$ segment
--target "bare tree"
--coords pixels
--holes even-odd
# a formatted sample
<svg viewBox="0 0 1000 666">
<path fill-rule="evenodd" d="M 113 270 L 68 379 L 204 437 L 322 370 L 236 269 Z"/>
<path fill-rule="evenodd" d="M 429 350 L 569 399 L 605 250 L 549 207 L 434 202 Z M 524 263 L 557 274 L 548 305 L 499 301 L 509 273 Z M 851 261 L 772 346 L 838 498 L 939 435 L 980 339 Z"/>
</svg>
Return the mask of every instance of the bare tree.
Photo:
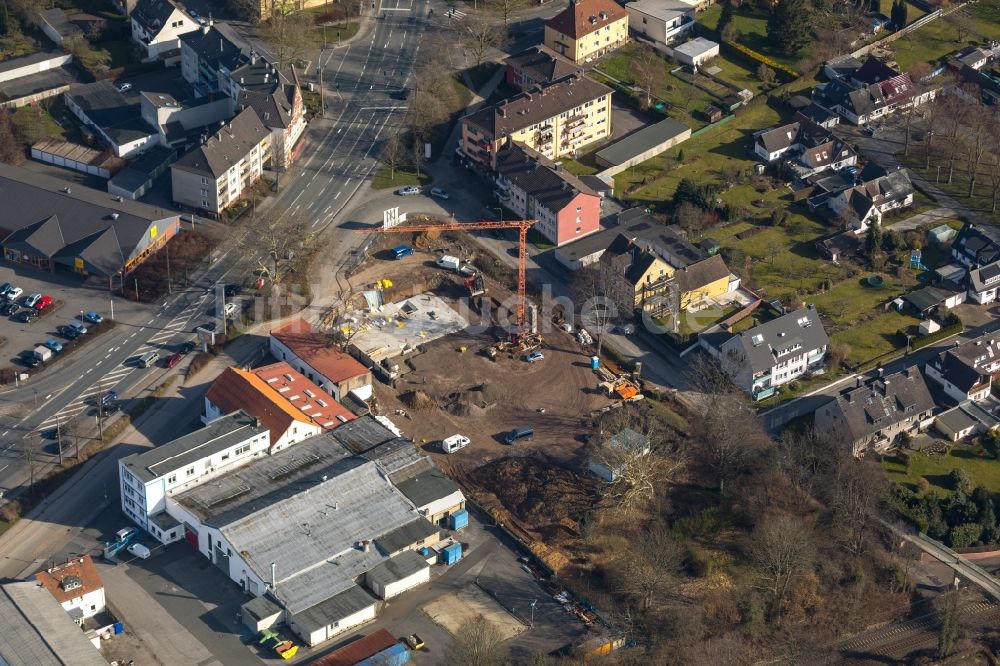
<svg viewBox="0 0 1000 666">
<path fill-rule="evenodd" d="M 459 627 L 455 634 L 455 638 L 445 651 L 447 662 L 453 664 L 462 664 L 470 666 L 502 666 L 508 662 L 507 649 L 502 644 L 504 639 L 499 629 L 482 615 L 478 615 L 464 621 Z"/>
<path fill-rule="evenodd" d="M 258 37 L 269 44 L 277 62 L 278 71 L 284 71 L 285 67 L 293 61 L 299 58 L 318 42 L 318 34 L 314 29 L 314 24 L 310 15 L 302 12 L 287 12 L 283 10 L 278 10 L 260 23 L 257 32 Z"/>
<path fill-rule="evenodd" d="M 280 284 L 294 268 L 298 255 L 311 246 L 315 239 L 309 223 L 303 216 L 272 208 L 265 212 L 254 215 L 247 226 L 247 232 L 239 237 L 236 246 L 256 274 L 269 278 L 274 285 Z"/>
<path fill-rule="evenodd" d="M 968 189 L 967 196 L 971 198 L 974 194 L 978 176 L 979 167 L 988 148 L 989 142 L 992 138 L 991 133 L 997 127 L 991 115 L 979 102 L 971 106 L 971 112 L 967 114 L 967 127 L 966 158 L 968 170 Z"/>
<path fill-rule="evenodd" d="M 742 395 L 733 392 L 710 395 L 710 404 L 705 405 L 700 433 L 701 459 L 717 480 L 720 493 L 724 493 L 726 483 L 740 476 L 748 470 L 754 458 L 767 444 L 769 440 L 753 410 Z"/>
<path fill-rule="evenodd" d="M 873 464 L 858 460 L 849 455 L 844 455 L 836 469 L 830 484 L 832 491 L 831 504 L 835 537 L 851 554 L 860 555 L 867 548 L 874 517 L 878 514 L 887 490 L 887 481 L 881 469 Z"/>
<path fill-rule="evenodd" d="M 380 159 L 382 163 L 390 172 L 390 180 L 394 182 L 396 169 L 402 165 L 405 158 L 406 152 L 402 137 L 400 135 L 399 131 L 391 131 L 385 139 L 380 154 Z"/>
<path fill-rule="evenodd" d="M 529 5 L 528 0 L 487 0 L 486 7 L 488 11 L 502 18 L 504 29 L 508 28 L 512 15 L 519 10 Z"/>
<path fill-rule="evenodd" d="M 487 53 L 493 48 L 498 48 L 505 43 L 506 37 L 504 32 L 496 29 L 496 22 L 487 14 L 479 12 L 472 12 L 458 23 L 455 28 L 457 32 L 460 45 L 471 55 L 476 68 L 486 60 Z"/>
<path fill-rule="evenodd" d="M 583 327 L 595 335 L 597 346 L 596 356 L 601 356 L 603 348 L 603 340 L 605 333 L 609 332 L 612 324 L 624 310 L 623 316 L 631 313 L 634 307 L 634 290 L 629 289 L 626 281 L 615 274 L 614 269 L 605 261 L 598 262 L 579 271 L 574 278 L 572 288 L 574 300 L 580 309 L 580 317 Z"/>
<path fill-rule="evenodd" d="M 964 42 L 973 31 L 973 24 L 971 19 L 962 9 L 948 14 L 944 19 L 956 32 L 956 42 Z"/>
<path fill-rule="evenodd" d="M 780 615 L 782 605 L 792 585 L 812 568 L 815 556 L 815 549 L 811 530 L 799 518 L 790 516 L 766 517 L 754 531 L 748 549 L 748 553 L 756 571 L 756 587 L 767 592 L 770 597 L 772 612 Z"/>
<path fill-rule="evenodd" d="M 684 549 L 663 526 L 658 526 L 647 532 L 628 552 L 628 555 L 616 560 L 612 566 L 612 576 L 621 590 L 641 606 L 642 610 L 649 610 L 654 603 L 664 598 L 671 589 L 685 557 Z"/>
<path fill-rule="evenodd" d="M 998 200 L 1000 200 L 1000 152 L 997 152 L 987 164 L 987 168 L 991 186 L 991 213 L 996 214 L 998 209 Z"/>
<path fill-rule="evenodd" d="M 646 98 L 645 107 L 651 106 L 654 92 L 662 89 L 666 79 L 666 64 L 654 48 L 644 45 L 640 45 L 633 60 L 634 74 L 636 80 L 645 92 Z"/>
<path fill-rule="evenodd" d="M 944 114 L 943 103 L 939 98 L 935 98 L 923 106 L 924 122 L 926 127 L 925 144 L 925 169 L 929 169 L 931 160 L 932 146 L 935 136 L 935 129 L 940 127 L 942 123 Z"/>
<path fill-rule="evenodd" d="M 946 140 L 942 146 L 948 163 L 948 185 L 953 182 L 955 162 L 961 154 L 963 123 L 967 112 L 968 104 L 958 95 L 949 94 L 943 98 L 941 111 L 943 112 L 944 120 L 943 126 Z"/>
</svg>

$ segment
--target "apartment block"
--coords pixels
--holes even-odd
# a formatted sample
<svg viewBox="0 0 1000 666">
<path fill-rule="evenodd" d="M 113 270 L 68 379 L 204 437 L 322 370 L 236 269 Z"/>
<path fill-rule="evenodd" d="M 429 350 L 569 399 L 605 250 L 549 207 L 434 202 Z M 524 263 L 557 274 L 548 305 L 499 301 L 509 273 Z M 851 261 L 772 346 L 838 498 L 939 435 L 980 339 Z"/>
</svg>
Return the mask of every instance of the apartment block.
<svg viewBox="0 0 1000 666">
<path fill-rule="evenodd" d="M 624 8 L 611 0 L 571 0 L 570 4 L 565 10 L 546 22 L 544 30 L 544 45 L 578 64 L 590 61 L 609 52 L 628 41 L 629 15 Z"/>
</svg>

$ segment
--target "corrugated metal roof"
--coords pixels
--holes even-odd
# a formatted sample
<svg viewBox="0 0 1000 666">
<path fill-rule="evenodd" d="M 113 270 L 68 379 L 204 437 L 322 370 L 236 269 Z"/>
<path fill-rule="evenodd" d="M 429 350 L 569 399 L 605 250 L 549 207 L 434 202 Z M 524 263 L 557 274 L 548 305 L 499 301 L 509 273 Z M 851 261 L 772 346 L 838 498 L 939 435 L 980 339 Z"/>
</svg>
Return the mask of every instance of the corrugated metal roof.
<svg viewBox="0 0 1000 666">
<path fill-rule="evenodd" d="M 425 558 L 414 551 L 408 550 L 378 564 L 366 573 L 366 581 L 370 585 L 376 584 L 383 587 L 402 580 L 429 567 Z"/>
<path fill-rule="evenodd" d="M 347 589 L 309 608 L 294 614 L 291 620 L 307 633 L 332 625 L 349 616 L 377 603 L 376 599 L 359 586 L 351 584 Z"/>
<path fill-rule="evenodd" d="M 24 581 L 0 585 L 0 618 L 3 618 L 0 633 L 0 661 L 11 666 L 69 665 L 76 666 L 108 666 L 106 662 L 62 607 L 45 588 L 33 582 Z"/>
<path fill-rule="evenodd" d="M 390 555 L 424 540 L 433 535 L 440 534 L 440 529 L 424 518 L 418 518 L 406 524 L 385 534 L 376 540 L 376 544 L 384 554 Z"/>
</svg>

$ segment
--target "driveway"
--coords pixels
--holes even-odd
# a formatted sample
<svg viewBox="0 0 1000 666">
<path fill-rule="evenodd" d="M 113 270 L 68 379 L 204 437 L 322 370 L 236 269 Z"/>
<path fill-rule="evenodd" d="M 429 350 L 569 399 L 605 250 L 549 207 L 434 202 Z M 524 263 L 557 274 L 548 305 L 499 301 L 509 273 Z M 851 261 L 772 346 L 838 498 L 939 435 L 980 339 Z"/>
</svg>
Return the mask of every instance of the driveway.
<svg viewBox="0 0 1000 666">
<path fill-rule="evenodd" d="M 924 225 L 939 224 L 946 220 L 957 218 L 961 212 L 946 207 L 943 207 L 923 212 L 884 226 L 885 228 L 900 232 L 915 229 Z"/>
</svg>

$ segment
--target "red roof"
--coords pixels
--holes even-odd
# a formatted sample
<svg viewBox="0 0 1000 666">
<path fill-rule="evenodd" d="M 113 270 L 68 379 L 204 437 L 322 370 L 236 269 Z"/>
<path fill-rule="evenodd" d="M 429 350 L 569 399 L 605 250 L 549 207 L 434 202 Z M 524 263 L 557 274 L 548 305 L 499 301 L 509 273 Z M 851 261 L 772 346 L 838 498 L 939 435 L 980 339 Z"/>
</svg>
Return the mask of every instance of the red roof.
<svg viewBox="0 0 1000 666">
<path fill-rule="evenodd" d="M 353 378 L 368 374 L 369 370 L 354 358 L 336 348 L 329 336 L 314 331 L 308 322 L 299 319 L 271 331 L 271 335 L 285 345 L 297 357 L 312 367 L 332 383 L 338 384 Z"/>
<path fill-rule="evenodd" d="M 396 644 L 398 640 L 384 628 L 357 640 L 337 650 L 311 662 L 311 666 L 352 666 L 369 657 Z"/>
<path fill-rule="evenodd" d="M 627 15 L 623 8 L 612 0 L 577 0 L 569 5 L 566 9 L 547 21 L 546 25 L 554 30 L 575 40 L 596 31 L 605 26 L 620 20 Z"/>
<path fill-rule="evenodd" d="M 35 577 L 54 597 L 61 604 L 84 595 L 90 592 L 103 588 L 103 584 L 90 556 L 86 555 L 79 558 L 72 559 L 63 564 L 36 573 Z"/>
</svg>

